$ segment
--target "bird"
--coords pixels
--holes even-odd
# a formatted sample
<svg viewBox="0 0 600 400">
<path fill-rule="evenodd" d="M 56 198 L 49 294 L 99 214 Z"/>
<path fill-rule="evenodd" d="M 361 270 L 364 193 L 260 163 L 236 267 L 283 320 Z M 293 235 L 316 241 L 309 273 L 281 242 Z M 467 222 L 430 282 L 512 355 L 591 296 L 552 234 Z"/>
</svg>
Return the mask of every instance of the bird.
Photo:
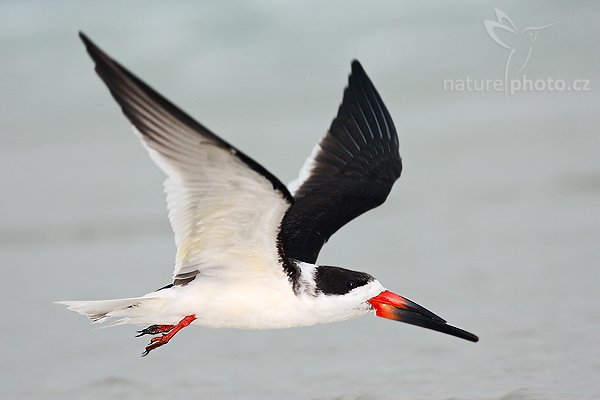
<svg viewBox="0 0 600 400">
<path fill-rule="evenodd" d="M 497 20 L 484 20 L 484 26 L 489 37 L 500 46 L 506 49 L 510 50 L 505 65 L 505 82 L 512 73 L 520 73 L 525 67 L 531 56 L 534 44 L 538 36 L 539 31 L 558 24 L 557 22 L 537 27 L 532 26 L 524 28 L 519 33 L 519 30 L 509 16 L 501 10 L 494 8 Z"/>
<path fill-rule="evenodd" d="M 80 36 L 95 65 L 95 71 L 104 82 L 153 160 L 167 176 L 165 183 L 168 213 L 177 246 L 172 283 L 140 297 L 94 301 L 60 301 L 70 309 L 86 316 L 94 323 L 149 325 L 136 334 L 153 336 L 141 356 L 169 342 L 177 332 L 191 324 L 212 328 L 267 329 L 291 328 L 345 320 L 368 314 L 420 326 L 477 343 L 478 336 L 446 323 L 444 319 L 414 302 L 388 290 L 370 274 L 339 267 L 315 264 L 321 248 L 334 233 L 351 220 L 384 202 L 402 171 L 398 137 L 389 112 L 360 63 L 354 60 L 338 112 L 325 135 L 316 146 L 301 169 L 298 177 L 287 186 L 256 161 L 209 130 L 130 72 L 93 43 L 83 32 Z"/>
</svg>

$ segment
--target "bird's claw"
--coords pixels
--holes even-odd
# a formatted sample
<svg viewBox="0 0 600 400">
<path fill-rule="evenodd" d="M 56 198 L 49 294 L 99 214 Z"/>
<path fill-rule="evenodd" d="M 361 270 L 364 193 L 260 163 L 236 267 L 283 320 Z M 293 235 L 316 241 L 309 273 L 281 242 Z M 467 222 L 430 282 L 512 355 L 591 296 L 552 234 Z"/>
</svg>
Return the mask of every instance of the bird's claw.
<svg viewBox="0 0 600 400">
<path fill-rule="evenodd" d="M 137 331 L 137 333 L 136 337 L 139 337 L 147 334 L 151 335 L 155 335 L 160 333 L 164 333 L 168 332 L 174 328 L 174 325 L 152 325 L 142 330 Z"/>
<path fill-rule="evenodd" d="M 142 353 L 142 357 L 144 357 L 150 353 L 150 351 L 151 351 L 159 347 L 168 343 L 170 339 L 169 335 L 164 334 L 160 336 L 152 338 L 150 341 L 149 345 L 145 347 L 145 351 Z"/>
<path fill-rule="evenodd" d="M 162 341 L 165 335 L 161 335 L 163 336 L 151 338 L 150 343 L 151 344 L 157 342 Z M 165 341 L 165 343 L 167 342 L 169 341 Z"/>
<path fill-rule="evenodd" d="M 173 336 L 180 330 L 196 320 L 196 316 L 193 314 L 185 317 L 176 325 L 153 325 L 138 332 L 137 337 L 147 334 L 155 335 L 161 333 L 163 335 L 152 338 L 142 354 L 142 357 L 146 356 L 153 350 L 168 343 Z"/>
</svg>

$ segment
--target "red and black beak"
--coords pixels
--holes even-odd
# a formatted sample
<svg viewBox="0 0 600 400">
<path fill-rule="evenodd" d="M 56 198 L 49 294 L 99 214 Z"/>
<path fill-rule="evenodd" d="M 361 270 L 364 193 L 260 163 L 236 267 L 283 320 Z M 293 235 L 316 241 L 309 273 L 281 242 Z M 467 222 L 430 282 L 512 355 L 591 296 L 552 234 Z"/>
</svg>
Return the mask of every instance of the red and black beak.
<svg viewBox="0 0 600 400">
<path fill-rule="evenodd" d="M 368 301 L 375 310 L 377 316 L 407 323 L 441 332 L 474 342 L 478 342 L 479 338 L 473 334 L 453 326 L 447 324 L 445 320 L 421 306 L 403 297 L 386 290 Z"/>
</svg>

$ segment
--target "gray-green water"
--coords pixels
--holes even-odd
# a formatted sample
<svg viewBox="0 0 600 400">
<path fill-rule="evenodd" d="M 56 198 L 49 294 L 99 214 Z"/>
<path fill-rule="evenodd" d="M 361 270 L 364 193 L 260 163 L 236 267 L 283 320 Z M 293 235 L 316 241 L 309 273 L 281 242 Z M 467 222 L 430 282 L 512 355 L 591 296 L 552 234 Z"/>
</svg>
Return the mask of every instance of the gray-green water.
<svg viewBox="0 0 600 400">
<path fill-rule="evenodd" d="M 600 397 L 600 158 L 599 125 L 600 6 L 598 2 L 481 2 L 354 1 L 281 3 L 273 1 L 199 3 L 129 2 L 0 1 L 0 239 L 2 339 L 0 373 L 1 399 L 156 399 L 164 397 L 198 399 L 588 399 Z M 477 345 L 418 328 L 369 317 L 344 323 L 283 331 L 184 330 L 172 343 L 143 359 L 139 357 L 147 339 L 134 339 L 134 326 L 95 330 L 83 318 L 50 302 L 63 299 L 97 299 L 139 295 L 169 282 L 175 250 L 164 207 L 161 172 L 152 164 L 98 77 L 76 34 L 81 28 L 103 48 L 220 135 L 254 157 L 286 182 L 292 179 L 337 110 L 352 58 L 358 58 L 371 76 L 397 123 L 405 169 L 386 204 L 344 227 L 326 247 L 320 262 L 372 272 L 382 283 L 482 337 Z M 529 91 L 506 97 L 498 92 L 444 92 L 444 79 L 502 79 L 508 51 L 494 43 L 484 30 L 483 19 L 495 19 L 494 6 L 505 12 L 520 29 L 560 22 L 540 32 L 523 73 L 532 79 L 590 80 L 590 92 Z"/>
</svg>

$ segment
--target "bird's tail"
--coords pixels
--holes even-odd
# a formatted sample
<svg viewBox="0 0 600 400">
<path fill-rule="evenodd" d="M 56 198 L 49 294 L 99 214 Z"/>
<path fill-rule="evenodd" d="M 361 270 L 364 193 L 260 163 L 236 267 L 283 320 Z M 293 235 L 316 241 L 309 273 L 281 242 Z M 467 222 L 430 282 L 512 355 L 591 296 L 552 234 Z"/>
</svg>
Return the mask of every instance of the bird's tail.
<svg viewBox="0 0 600 400">
<path fill-rule="evenodd" d="M 161 308 L 164 303 L 164 299 L 159 297 L 145 297 L 109 300 L 89 301 L 61 301 L 55 303 L 65 305 L 71 310 L 86 316 L 90 319 L 92 323 L 99 323 L 106 322 L 110 320 L 112 325 L 131 323 L 145 323 L 148 316 L 153 314 Z"/>
</svg>

